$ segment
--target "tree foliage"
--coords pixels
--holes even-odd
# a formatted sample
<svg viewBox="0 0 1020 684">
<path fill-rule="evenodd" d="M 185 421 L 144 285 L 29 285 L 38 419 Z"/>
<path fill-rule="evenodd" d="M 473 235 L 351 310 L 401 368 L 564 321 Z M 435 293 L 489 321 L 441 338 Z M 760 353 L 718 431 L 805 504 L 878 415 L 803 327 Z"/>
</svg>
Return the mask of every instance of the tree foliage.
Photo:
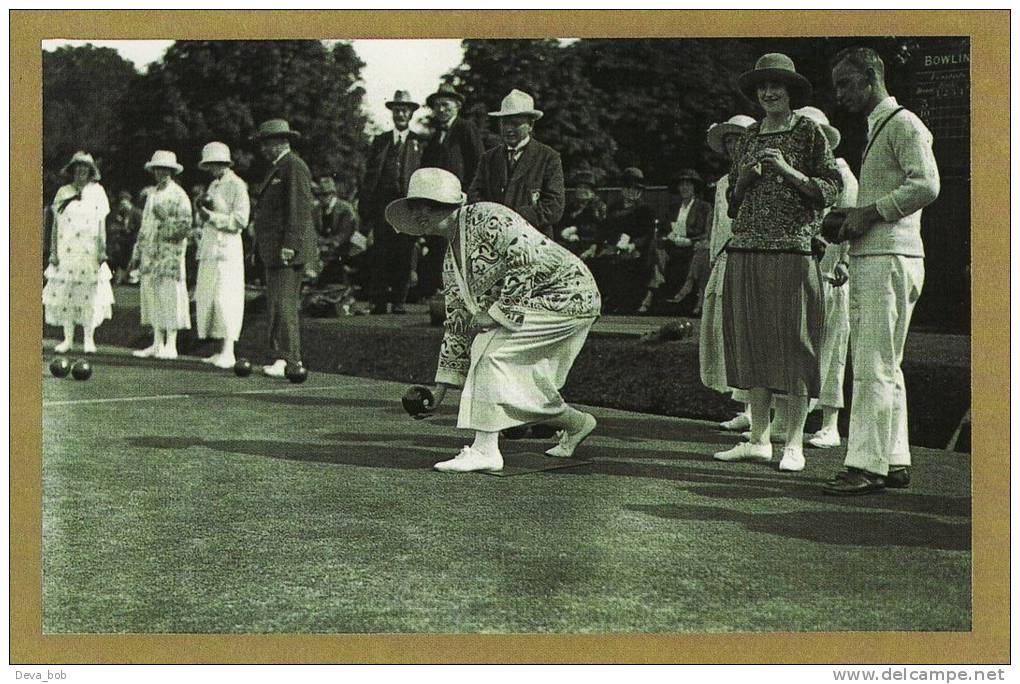
<svg viewBox="0 0 1020 684">
<path fill-rule="evenodd" d="M 121 152 L 122 124 L 120 109 L 130 85 L 138 76 L 133 65 L 112 49 L 86 45 L 79 47 L 63 47 L 42 54 L 43 140 L 43 177 L 44 197 L 47 201 L 66 180 L 60 176 L 60 170 L 76 150 L 87 150 L 97 159 L 104 176 L 116 178 L 115 161 Z"/>
<path fill-rule="evenodd" d="M 259 41 L 178 41 L 167 51 L 166 56 L 133 85 L 123 111 L 126 126 L 124 162 L 131 170 L 139 170 L 155 149 L 175 150 L 189 180 L 206 180 L 195 172 L 202 146 L 213 139 L 230 145 L 240 174 L 258 179 L 263 169 L 251 137 L 262 120 L 284 117 L 301 136 L 294 146 L 316 174 L 328 173 L 357 178 L 362 171 L 368 142 L 364 130 L 366 118 L 361 109 L 363 89 L 357 86 L 362 65 L 349 43 L 339 42 L 329 49 L 320 41 Z M 139 174 L 136 186 L 146 180 Z"/>
</svg>

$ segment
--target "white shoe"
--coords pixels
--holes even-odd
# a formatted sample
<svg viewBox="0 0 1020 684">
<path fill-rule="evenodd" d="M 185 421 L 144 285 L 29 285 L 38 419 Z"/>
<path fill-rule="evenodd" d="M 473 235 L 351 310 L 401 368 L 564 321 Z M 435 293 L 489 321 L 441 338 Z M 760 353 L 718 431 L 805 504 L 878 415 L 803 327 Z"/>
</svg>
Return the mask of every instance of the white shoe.
<svg viewBox="0 0 1020 684">
<path fill-rule="evenodd" d="M 266 376 L 278 378 L 284 378 L 286 369 L 286 361 L 282 359 L 278 359 L 273 364 L 269 365 L 263 366 L 263 372 Z"/>
<path fill-rule="evenodd" d="M 762 462 L 770 462 L 772 459 L 772 448 L 771 444 L 756 444 L 749 442 L 743 442 L 728 450 L 715 453 L 712 458 L 721 461 L 730 462 L 744 460 L 750 460 Z"/>
<path fill-rule="evenodd" d="M 465 446 L 457 456 L 453 459 L 434 464 L 434 469 L 441 472 L 466 472 L 483 471 L 494 472 L 503 470 L 503 459 L 501 453 L 489 454 L 478 451 L 469 446 Z"/>
<path fill-rule="evenodd" d="M 732 419 L 719 423 L 720 428 L 730 431 L 743 431 L 750 428 L 751 424 L 749 417 L 745 412 L 739 413 Z"/>
<path fill-rule="evenodd" d="M 54 353 L 64 353 L 70 350 L 73 344 L 71 340 L 66 340 L 54 346 Z"/>
<path fill-rule="evenodd" d="M 820 430 L 806 440 L 809 445 L 813 447 L 822 449 L 839 447 L 841 443 L 841 439 L 837 430 Z"/>
<path fill-rule="evenodd" d="M 85 354 L 92 353 L 97 353 L 97 347 L 94 341 L 85 341 L 83 345 L 83 350 Z"/>
<path fill-rule="evenodd" d="M 223 369 L 228 369 L 233 368 L 236 363 L 235 357 L 231 356 L 225 357 L 221 355 L 217 355 L 216 360 L 212 363 L 217 367 Z"/>
<path fill-rule="evenodd" d="M 562 430 L 559 443 L 545 452 L 549 456 L 561 458 L 567 458 L 571 457 L 578 446 L 593 432 L 597 425 L 595 417 L 590 414 L 585 414 L 585 424 L 578 432 L 570 433 Z"/>
<path fill-rule="evenodd" d="M 805 466 L 805 460 L 802 449 L 796 446 L 792 446 L 783 448 L 783 454 L 779 466 L 780 471 L 798 472 L 803 470 Z"/>
<path fill-rule="evenodd" d="M 163 348 L 156 352 L 155 356 L 160 359 L 169 360 L 173 360 L 178 358 L 178 353 L 176 348 L 163 347 Z"/>
<path fill-rule="evenodd" d="M 157 355 L 160 350 L 160 347 L 156 345 L 153 345 L 149 347 L 141 350 L 136 350 L 132 352 L 132 355 L 136 357 L 143 358 L 153 357 Z"/>
<path fill-rule="evenodd" d="M 220 354 L 217 353 L 210 356 L 202 359 L 202 362 L 208 364 L 217 365 L 220 359 Z"/>
</svg>

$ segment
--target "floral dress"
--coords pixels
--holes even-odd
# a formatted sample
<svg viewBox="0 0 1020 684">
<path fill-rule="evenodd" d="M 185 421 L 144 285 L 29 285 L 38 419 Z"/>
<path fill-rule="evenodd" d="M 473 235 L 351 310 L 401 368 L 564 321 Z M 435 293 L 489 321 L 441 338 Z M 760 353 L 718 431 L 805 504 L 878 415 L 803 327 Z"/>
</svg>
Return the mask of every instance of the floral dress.
<svg viewBox="0 0 1020 684">
<path fill-rule="evenodd" d="M 46 323 L 52 325 L 77 324 L 86 327 L 95 327 L 112 316 L 113 296 L 110 271 L 103 261 L 106 257 L 103 252 L 105 220 L 110 210 L 106 194 L 100 183 L 90 182 L 79 192 L 74 185 L 65 185 L 57 192 L 52 205 L 57 262 L 46 269 L 47 282 L 42 291 Z"/>
<path fill-rule="evenodd" d="M 192 209 L 190 200 L 184 190 L 171 180 L 164 187 L 155 189 L 149 196 L 144 207 L 141 226 L 134 250 L 134 257 L 139 265 L 141 312 L 141 323 L 169 329 L 184 329 L 190 327 L 189 305 L 185 277 L 185 254 L 188 235 L 192 227 Z"/>
</svg>

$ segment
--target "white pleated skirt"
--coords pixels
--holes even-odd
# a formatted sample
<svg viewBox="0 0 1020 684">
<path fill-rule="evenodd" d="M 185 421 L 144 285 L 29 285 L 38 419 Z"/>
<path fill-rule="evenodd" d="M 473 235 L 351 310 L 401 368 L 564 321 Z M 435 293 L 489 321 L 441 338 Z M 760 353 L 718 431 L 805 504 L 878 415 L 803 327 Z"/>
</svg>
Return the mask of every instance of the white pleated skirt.
<svg viewBox="0 0 1020 684">
<path fill-rule="evenodd" d="M 141 324 L 163 329 L 190 329 L 190 322 L 188 292 L 184 281 L 173 278 L 142 275 L 140 279 L 140 302 Z"/>
<path fill-rule="evenodd" d="M 235 341 L 239 339 L 242 327 L 244 310 L 244 266 L 243 259 L 228 258 L 219 260 L 215 259 L 200 260 L 195 290 L 196 316 L 196 333 L 199 338 L 215 338 Z"/>
<path fill-rule="evenodd" d="M 521 330 L 514 331 L 501 327 L 476 335 L 471 348 L 471 364 L 461 397 L 458 421 L 458 428 L 494 432 L 521 425 L 545 421 L 560 414 L 567 407 L 560 392 L 594 322 L 596 317 L 577 318 L 542 312 L 528 312 Z"/>
</svg>

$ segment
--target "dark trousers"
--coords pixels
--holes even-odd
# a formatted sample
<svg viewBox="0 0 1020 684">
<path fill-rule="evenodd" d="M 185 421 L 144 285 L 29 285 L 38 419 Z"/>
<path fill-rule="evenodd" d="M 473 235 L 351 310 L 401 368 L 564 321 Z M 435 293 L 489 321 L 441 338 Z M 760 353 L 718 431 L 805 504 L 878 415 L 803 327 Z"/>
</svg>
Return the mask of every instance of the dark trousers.
<svg viewBox="0 0 1020 684">
<path fill-rule="evenodd" d="M 304 265 L 285 268 L 266 268 L 266 294 L 268 318 L 269 344 L 273 360 L 281 358 L 288 362 L 300 362 L 300 294 Z"/>
<path fill-rule="evenodd" d="M 376 224 L 373 230 L 373 271 L 371 291 L 371 300 L 375 306 L 385 306 L 388 302 L 396 306 L 401 306 L 406 302 L 410 283 L 412 256 L 416 241 L 415 237 L 398 233 L 384 221 Z"/>
<path fill-rule="evenodd" d="M 430 297 L 442 288 L 442 278 L 443 264 L 447 248 L 447 242 L 444 237 L 430 235 L 425 237 L 428 254 L 420 258 L 418 264 L 419 286 L 418 291 L 424 299 Z"/>
</svg>

